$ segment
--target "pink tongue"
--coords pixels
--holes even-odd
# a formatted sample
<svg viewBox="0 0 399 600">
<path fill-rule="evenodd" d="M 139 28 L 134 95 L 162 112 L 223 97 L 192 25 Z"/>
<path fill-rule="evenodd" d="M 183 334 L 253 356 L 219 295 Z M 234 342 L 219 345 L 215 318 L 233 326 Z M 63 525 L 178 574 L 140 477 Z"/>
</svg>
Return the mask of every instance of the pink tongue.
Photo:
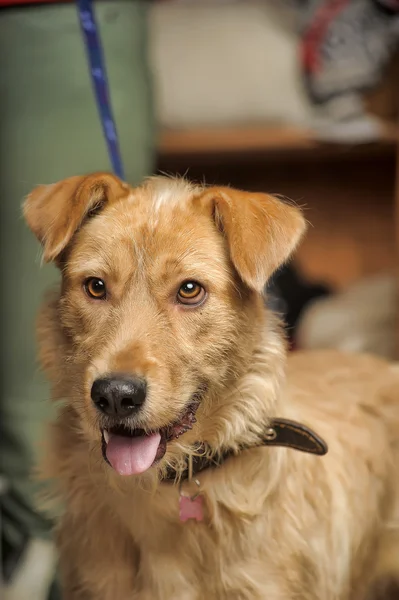
<svg viewBox="0 0 399 600">
<path fill-rule="evenodd" d="M 125 476 L 143 473 L 151 467 L 155 459 L 161 439 L 160 433 L 155 433 L 150 435 L 130 438 L 111 434 L 106 449 L 106 456 L 112 467 L 121 475 Z"/>
</svg>

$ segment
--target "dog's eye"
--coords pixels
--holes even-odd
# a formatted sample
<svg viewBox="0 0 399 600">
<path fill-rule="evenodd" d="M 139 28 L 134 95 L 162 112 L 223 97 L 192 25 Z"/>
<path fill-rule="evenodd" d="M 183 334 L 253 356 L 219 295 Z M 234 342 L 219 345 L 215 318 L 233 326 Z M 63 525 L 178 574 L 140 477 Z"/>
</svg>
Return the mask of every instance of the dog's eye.
<svg viewBox="0 0 399 600">
<path fill-rule="evenodd" d="M 84 284 L 84 288 L 88 296 L 92 298 L 97 300 L 101 300 L 105 299 L 106 295 L 106 287 L 104 282 L 101 278 L 91 277 L 86 280 Z"/>
<path fill-rule="evenodd" d="M 203 287 L 198 283 L 194 281 L 185 281 L 179 289 L 177 296 L 178 301 L 182 304 L 189 305 L 195 305 L 200 303 L 204 299 L 205 295 L 205 291 Z"/>
</svg>

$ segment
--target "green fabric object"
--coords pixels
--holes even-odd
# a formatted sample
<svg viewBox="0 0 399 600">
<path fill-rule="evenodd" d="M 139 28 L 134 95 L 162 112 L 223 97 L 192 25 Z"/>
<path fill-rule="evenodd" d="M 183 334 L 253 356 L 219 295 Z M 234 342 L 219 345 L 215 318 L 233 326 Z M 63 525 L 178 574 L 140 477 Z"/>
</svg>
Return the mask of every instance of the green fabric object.
<svg viewBox="0 0 399 600">
<path fill-rule="evenodd" d="M 3 534 L 11 545 L 19 545 L 24 534 L 37 536 L 48 535 L 49 524 L 34 507 L 36 487 L 30 476 L 45 425 L 52 413 L 48 387 L 41 376 L 36 361 L 34 322 L 39 304 L 45 290 L 57 281 L 58 275 L 53 266 L 40 267 L 40 247 L 21 218 L 21 203 L 25 195 L 37 184 L 54 182 L 69 176 L 100 170 L 112 171 L 92 88 L 76 5 L 55 4 L 1 10 L 0 29 L 0 199 L 1 267 L 1 334 L 0 469 L 10 483 L 10 491 L 1 499 Z M 104 51 L 113 108 L 127 181 L 134 183 L 152 172 L 154 153 L 154 127 L 149 70 L 146 57 L 147 25 L 147 3 L 143 1 L 108 0 L 94 4 Z"/>
</svg>

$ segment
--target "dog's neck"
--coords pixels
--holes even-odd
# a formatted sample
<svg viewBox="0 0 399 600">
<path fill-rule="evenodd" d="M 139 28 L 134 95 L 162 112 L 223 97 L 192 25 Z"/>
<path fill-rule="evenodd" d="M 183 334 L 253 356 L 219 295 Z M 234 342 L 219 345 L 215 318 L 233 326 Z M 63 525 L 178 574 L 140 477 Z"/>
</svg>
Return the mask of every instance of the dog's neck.
<svg viewBox="0 0 399 600">
<path fill-rule="evenodd" d="M 217 448 L 224 447 L 234 450 L 241 445 L 255 443 L 262 432 L 269 419 L 278 416 L 284 417 L 288 408 L 284 401 L 282 392 L 285 382 L 286 344 L 274 319 L 270 319 L 265 323 L 258 340 L 249 359 L 248 364 L 244 366 L 242 374 L 230 384 L 223 394 L 213 399 L 214 410 L 211 410 L 204 428 L 204 439 L 209 445 Z"/>
<path fill-rule="evenodd" d="M 242 376 L 236 380 L 232 386 L 219 396 L 213 398 L 209 415 L 202 415 L 200 432 L 193 430 L 192 435 L 198 434 L 194 444 L 186 448 L 185 457 L 176 464 L 170 464 L 161 474 L 161 481 L 172 483 L 178 481 L 190 480 L 207 470 L 218 468 L 230 457 L 260 446 L 281 446 L 321 456 L 327 452 L 327 445 L 316 433 L 300 422 L 287 418 L 290 414 L 289 399 L 285 393 L 284 355 L 286 350 L 281 333 L 269 326 L 265 330 L 258 346 L 254 349 L 250 365 Z M 273 451 L 269 455 L 273 461 Z"/>
<path fill-rule="evenodd" d="M 268 314 L 263 327 L 260 331 L 247 365 L 243 365 L 242 373 L 220 389 L 209 391 L 198 412 L 198 424 L 168 452 L 164 475 L 167 469 L 175 469 L 178 475 L 185 468 L 190 455 L 195 455 L 199 444 L 206 444 L 208 459 L 227 451 L 238 453 L 241 448 L 259 445 L 264 435 L 265 429 L 274 417 L 284 418 L 289 415 L 289 407 L 283 397 L 285 378 L 286 343 L 281 334 L 280 327 L 276 319 Z"/>
</svg>

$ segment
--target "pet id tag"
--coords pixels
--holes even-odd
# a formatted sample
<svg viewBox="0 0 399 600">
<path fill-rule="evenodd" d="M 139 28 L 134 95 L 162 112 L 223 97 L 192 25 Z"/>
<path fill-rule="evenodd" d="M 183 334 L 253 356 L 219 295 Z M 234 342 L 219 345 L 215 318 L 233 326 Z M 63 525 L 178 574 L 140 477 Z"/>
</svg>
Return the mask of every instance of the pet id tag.
<svg viewBox="0 0 399 600">
<path fill-rule="evenodd" d="M 203 506 L 203 498 L 200 494 L 194 497 L 184 496 L 186 495 L 180 495 L 179 500 L 179 517 L 181 522 L 185 522 L 192 519 L 202 523 L 204 515 Z"/>
<path fill-rule="evenodd" d="M 204 505 L 203 498 L 200 493 L 200 482 L 196 479 L 192 479 L 192 458 L 190 455 L 189 462 L 189 472 L 188 483 L 194 482 L 197 487 L 197 492 L 192 496 L 184 494 L 182 490 L 183 481 L 180 483 L 179 492 L 179 517 L 181 522 L 185 522 L 189 520 L 194 520 L 202 523 L 204 516 Z"/>
</svg>

